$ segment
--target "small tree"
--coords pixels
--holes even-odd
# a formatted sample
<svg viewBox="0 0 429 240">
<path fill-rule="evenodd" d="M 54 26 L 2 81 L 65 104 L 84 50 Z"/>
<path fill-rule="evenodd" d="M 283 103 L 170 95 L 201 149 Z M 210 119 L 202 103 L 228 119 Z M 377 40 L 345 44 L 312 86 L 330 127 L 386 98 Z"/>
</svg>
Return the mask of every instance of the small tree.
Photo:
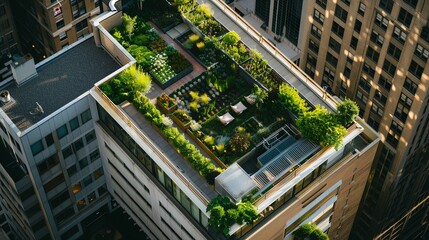
<svg viewBox="0 0 429 240">
<path fill-rule="evenodd" d="M 224 218 L 225 212 L 224 207 L 217 205 L 210 210 L 210 213 L 209 224 L 217 229 L 220 229 L 222 224 L 223 216 Z"/>
<path fill-rule="evenodd" d="M 133 35 L 135 26 L 136 24 L 137 16 L 133 17 L 128 16 L 130 15 L 124 14 L 122 17 L 123 24 L 122 22 L 122 24 L 124 33 L 125 33 L 129 40 L 130 40 Z"/>
<path fill-rule="evenodd" d="M 310 223 L 306 223 L 306 224 L 301 225 L 298 229 L 293 232 L 294 237 L 299 238 L 297 239 L 302 240 L 310 235 L 316 228 L 314 224 Z"/>
<path fill-rule="evenodd" d="M 237 209 L 240 214 L 240 220 L 242 220 L 248 224 L 252 223 L 257 219 L 258 215 L 258 213 L 255 207 L 249 202 L 243 202 L 239 204 Z"/>
<path fill-rule="evenodd" d="M 255 104 L 257 108 L 260 108 L 264 102 L 264 101 L 268 96 L 268 92 L 264 89 L 255 84 L 253 89 L 253 93 L 256 97 Z"/>
<path fill-rule="evenodd" d="M 359 108 L 357 104 L 353 101 L 349 99 L 347 99 L 341 103 L 337 105 L 337 119 L 341 125 L 346 126 L 353 122 L 356 117 L 359 113 Z"/>
<path fill-rule="evenodd" d="M 245 152 L 250 146 L 250 142 L 248 137 L 246 133 L 235 133 L 231 138 L 229 142 L 228 141 L 228 145 L 230 149 L 233 153 L 238 153 L 240 154 Z"/>
</svg>

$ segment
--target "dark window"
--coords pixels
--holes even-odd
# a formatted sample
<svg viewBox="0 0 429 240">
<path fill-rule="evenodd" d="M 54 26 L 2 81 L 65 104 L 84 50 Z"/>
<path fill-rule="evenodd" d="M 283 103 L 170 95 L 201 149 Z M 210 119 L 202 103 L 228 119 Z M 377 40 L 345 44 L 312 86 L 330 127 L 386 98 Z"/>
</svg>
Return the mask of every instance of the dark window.
<svg viewBox="0 0 429 240">
<path fill-rule="evenodd" d="M 74 164 L 67 169 L 67 172 L 70 178 L 72 176 L 75 174 L 76 174 L 77 170 L 77 168 L 75 164 Z"/>
<path fill-rule="evenodd" d="M 392 85 L 390 81 L 381 75 L 380 74 L 380 78 L 378 84 L 380 86 L 387 90 L 389 92 L 391 88 Z"/>
<path fill-rule="evenodd" d="M 65 240 L 70 238 L 74 236 L 75 234 L 79 232 L 79 229 L 77 225 L 74 226 L 65 232 L 61 235 L 61 239 Z"/>
<path fill-rule="evenodd" d="M 412 104 L 412 100 L 405 95 L 406 94 L 401 93 L 401 96 L 400 101 L 398 101 L 397 107 L 394 115 L 404 123 L 406 120 L 409 113 L 409 110 Z"/>
<path fill-rule="evenodd" d="M 311 39 L 310 39 L 309 43 L 309 47 L 313 52 L 317 54 L 319 50 L 319 45 Z"/>
<path fill-rule="evenodd" d="M 394 29 L 392 36 L 400 42 L 402 43 L 406 43 L 405 42 L 407 35 L 404 31 L 399 28 L 400 27 L 395 26 Z"/>
<path fill-rule="evenodd" d="M 372 47 L 368 47 L 367 50 L 366 56 L 370 59 L 374 61 L 376 64 L 378 61 L 379 57 L 379 53 L 375 51 Z"/>
<path fill-rule="evenodd" d="M 335 72 L 327 67 L 328 66 L 325 66 L 322 81 L 324 85 L 327 85 L 331 87 L 333 86 L 333 84 L 335 77 Z"/>
<path fill-rule="evenodd" d="M 374 23 L 382 28 L 382 29 L 386 30 L 389 22 L 389 20 L 381 15 L 381 14 L 377 12 L 376 15 L 376 19 L 375 17 Z"/>
<path fill-rule="evenodd" d="M 350 6 L 350 0 L 340 0 L 348 6 Z"/>
<path fill-rule="evenodd" d="M 86 167 L 86 165 L 87 167 L 89 163 L 87 158 L 86 157 L 80 160 L 79 161 L 79 165 L 80 169 L 82 169 Z"/>
<path fill-rule="evenodd" d="M 382 46 L 384 42 L 384 37 L 380 34 L 374 30 L 373 30 L 371 34 L 370 40 L 374 43 L 380 47 L 382 47 Z"/>
<path fill-rule="evenodd" d="M 422 31 L 420 37 L 425 40 L 425 41 L 429 43 L 429 26 L 424 26 L 422 29 Z"/>
<path fill-rule="evenodd" d="M 326 61 L 331 64 L 334 68 L 337 66 L 337 62 L 338 62 L 337 58 L 332 55 L 332 54 L 328 52 L 327 54 Z"/>
<path fill-rule="evenodd" d="M 409 27 L 411 23 L 413 16 L 412 14 L 405 10 L 406 9 L 401 8 L 401 9 L 399 13 L 398 18 L 397 20 L 402 23 L 406 26 Z"/>
<path fill-rule="evenodd" d="M 419 0 L 403 0 L 403 1 L 413 8 L 416 8 L 418 1 Z"/>
<path fill-rule="evenodd" d="M 325 17 L 322 13 L 315 9 L 314 10 L 313 16 L 316 21 L 323 25 L 325 18 Z"/>
<path fill-rule="evenodd" d="M 70 198 L 69 194 L 67 189 L 65 190 L 54 197 L 50 200 L 49 201 L 51 208 L 55 208 Z"/>
<path fill-rule="evenodd" d="M 384 110 L 382 109 L 383 108 L 377 105 L 373 102 L 371 107 L 371 111 L 376 114 L 380 117 L 382 117 L 384 112 Z"/>
<path fill-rule="evenodd" d="M 54 216 L 54 218 L 57 224 L 60 225 L 75 214 L 75 210 L 74 210 L 73 206 L 70 206 Z"/>
<path fill-rule="evenodd" d="M 36 142 L 31 145 L 31 149 L 33 156 L 37 155 L 39 153 L 44 150 L 44 148 L 42 140 L 40 140 Z"/>
<path fill-rule="evenodd" d="M 90 185 L 93 181 L 92 177 L 93 176 L 89 175 L 83 179 L 84 188 L 85 187 L 86 187 Z"/>
<path fill-rule="evenodd" d="M 379 121 L 375 120 L 372 116 L 369 116 L 368 120 L 368 124 L 375 130 L 378 131 L 379 127 L 380 123 L 379 125 Z"/>
<path fill-rule="evenodd" d="M 354 27 L 354 30 L 358 33 L 360 33 L 362 25 L 362 22 L 356 19 Z"/>
<path fill-rule="evenodd" d="M 420 58 L 424 61 L 427 61 L 429 57 L 429 50 L 428 50 L 421 45 L 419 44 L 417 44 L 416 49 L 414 53 L 414 54 Z"/>
<path fill-rule="evenodd" d="M 73 147 L 75 153 L 76 152 L 84 147 L 83 139 L 81 138 L 77 140 L 73 143 Z"/>
<path fill-rule="evenodd" d="M 365 73 L 367 73 L 370 77 L 374 77 L 375 72 L 374 68 L 372 68 L 369 64 L 365 63 L 364 64 L 364 65 L 362 69 Z"/>
<path fill-rule="evenodd" d="M 324 9 L 326 9 L 327 4 L 327 0 L 316 0 L 316 3 Z"/>
<path fill-rule="evenodd" d="M 336 52 L 339 53 L 341 48 L 341 44 L 336 41 L 336 40 L 331 37 L 330 38 L 329 43 L 329 47 Z"/>
<path fill-rule="evenodd" d="M 61 172 L 61 174 L 57 176 L 45 184 L 44 185 L 44 189 L 46 193 L 47 193 L 53 189 L 57 186 L 64 182 L 64 176 Z"/>
<path fill-rule="evenodd" d="M 418 78 L 419 79 L 420 79 L 423 73 L 424 69 L 423 67 L 418 64 L 413 60 L 412 60 L 410 65 L 408 71 Z"/>
<path fill-rule="evenodd" d="M 335 34 L 341 38 L 343 37 L 344 33 L 344 28 L 339 25 L 339 24 L 334 21 L 332 26 L 332 30 L 331 31 Z"/>
<path fill-rule="evenodd" d="M 308 54 L 307 57 L 306 69 L 305 70 L 308 75 L 309 73 L 309 76 L 313 78 L 314 77 L 314 73 L 316 65 L 317 65 L 317 61 L 316 57 L 314 57 L 310 54 Z"/>
<path fill-rule="evenodd" d="M 84 124 L 88 121 L 92 119 L 92 118 L 91 114 L 90 109 L 88 109 L 82 113 L 81 116 L 82 124 Z"/>
<path fill-rule="evenodd" d="M 61 139 L 67 135 L 68 133 L 67 125 L 65 124 L 63 125 L 56 130 L 56 132 L 59 140 L 60 139 Z"/>
<path fill-rule="evenodd" d="M 77 18 L 80 16 L 81 16 L 86 13 L 85 2 L 84 0 L 72 0 L 71 3 L 71 9 L 73 17 L 74 18 L 76 19 Z"/>
<path fill-rule="evenodd" d="M 62 150 L 63 158 L 65 159 L 72 155 L 73 154 L 73 150 L 71 146 L 71 145 L 67 147 Z"/>
<path fill-rule="evenodd" d="M 388 49 L 388 54 L 397 60 L 399 60 L 401 53 L 402 52 L 401 49 L 400 49 L 391 43 L 390 42 Z"/>
<path fill-rule="evenodd" d="M 368 101 L 368 97 L 362 92 L 359 89 L 356 93 L 356 99 L 360 100 L 364 105 L 366 105 Z"/>
<path fill-rule="evenodd" d="M 46 144 L 48 147 L 54 143 L 54 141 L 52 133 L 51 133 L 46 136 L 45 137 Z"/>
<path fill-rule="evenodd" d="M 371 83 L 367 81 L 363 78 L 361 77 L 359 81 L 359 86 L 368 93 L 370 92 L 371 88 Z"/>
<path fill-rule="evenodd" d="M 358 39 L 356 37 L 352 36 L 351 40 L 350 45 L 354 50 L 356 50 L 358 42 Z"/>
<path fill-rule="evenodd" d="M 380 103 L 384 105 L 385 105 L 387 101 L 387 97 L 382 93 L 378 90 L 376 90 L 374 95 L 374 99 L 375 99 Z"/>
<path fill-rule="evenodd" d="M 366 5 L 364 3 L 360 2 L 358 12 L 361 16 L 364 16 L 366 8 Z"/>
<path fill-rule="evenodd" d="M 403 127 L 398 123 L 393 120 L 391 124 L 390 129 L 387 136 L 386 141 L 391 145 L 396 148 L 400 138 L 401 134 L 403 130 Z"/>
<path fill-rule="evenodd" d="M 383 70 L 391 76 L 393 77 L 395 74 L 396 70 L 396 66 L 387 60 L 385 60 L 383 66 Z"/>
<path fill-rule="evenodd" d="M 351 69 L 346 66 L 343 73 L 346 78 L 350 78 L 351 70 Z"/>
<path fill-rule="evenodd" d="M 47 171 L 58 164 L 59 162 L 59 160 L 57 155 L 56 153 L 51 156 L 47 158 L 38 164 L 37 167 L 40 175 L 44 174 Z"/>
<path fill-rule="evenodd" d="M 393 0 L 380 0 L 379 7 L 386 11 L 386 12 L 390 14 L 392 10 L 394 2 Z"/>
<path fill-rule="evenodd" d="M 94 140 L 96 139 L 96 135 L 94 130 L 92 130 L 92 131 L 88 133 L 85 135 L 86 143 L 88 144 Z"/>
<path fill-rule="evenodd" d="M 69 121 L 69 123 L 71 131 L 73 131 L 79 127 L 79 122 L 78 117 L 76 117 L 72 119 Z"/>
<path fill-rule="evenodd" d="M 405 80 L 403 87 L 411 93 L 414 94 L 416 93 L 418 85 L 412 81 L 412 80 L 407 77 Z"/>
<path fill-rule="evenodd" d="M 347 19 L 348 12 L 346 11 L 338 5 L 336 5 L 335 12 L 335 16 L 337 17 L 345 23 L 346 23 Z"/>
<path fill-rule="evenodd" d="M 322 34 L 321 30 L 314 25 L 312 25 L 312 27 L 311 32 L 313 36 L 320 40 Z"/>
<path fill-rule="evenodd" d="M 87 19 L 82 20 L 81 22 L 77 23 L 75 27 L 76 27 L 76 32 L 78 32 L 82 30 L 88 26 Z"/>
<path fill-rule="evenodd" d="M 64 20 L 62 18 L 60 21 L 56 22 L 56 24 L 57 30 L 58 30 L 65 26 Z"/>
</svg>

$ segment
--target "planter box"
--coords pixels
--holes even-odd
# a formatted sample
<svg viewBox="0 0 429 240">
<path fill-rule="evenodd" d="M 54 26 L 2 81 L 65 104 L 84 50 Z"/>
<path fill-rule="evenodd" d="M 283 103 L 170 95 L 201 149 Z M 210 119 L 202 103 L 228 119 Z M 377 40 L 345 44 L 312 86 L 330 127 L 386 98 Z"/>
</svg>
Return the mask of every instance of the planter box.
<svg viewBox="0 0 429 240">
<path fill-rule="evenodd" d="M 174 76 L 165 82 L 163 84 L 160 80 L 159 81 L 155 75 L 154 76 L 150 70 L 149 73 L 154 81 L 158 85 L 163 89 L 165 89 L 167 88 L 185 76 L 193 71 L 193 67 L 192 65 L 190 66 Z"/>
<path fill-rule="evenodd" d="M 158 101 L 158 98 L 157 101 L 157 105 L 160 109 L 163 112 L 168 115 L 168 114 L 172 114 L 176 109 L 177 111 L 177 104 L 173 105 L 172 107 L 168 108 Z"/>
<path fill-rule="evenodd" d="M 211 151 L 207 147 L 202 141 L 198 138 L 188 129 L 186 129 L 186 133 L 197 143 L 199 147 L 207 153 L 222 169 L 227 169 L 227 166 Z"/>
<path fill-rule="evenodd" d="M 173 114 L 171 115 L 173 120 L 179 127 L 181 129 L 184 131 L 186 131 L 186 130 L 190 125 L 191 121 L 190 121 L 186 123 L 184 123 L 178 118 Z"/>
</svg>

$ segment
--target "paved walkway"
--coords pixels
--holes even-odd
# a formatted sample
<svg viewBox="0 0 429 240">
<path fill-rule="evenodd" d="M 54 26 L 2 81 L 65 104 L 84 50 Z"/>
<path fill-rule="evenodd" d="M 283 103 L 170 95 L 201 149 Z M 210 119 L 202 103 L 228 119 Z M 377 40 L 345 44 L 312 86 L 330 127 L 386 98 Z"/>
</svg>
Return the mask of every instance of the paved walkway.
<svg viewBox="0 0 429 240">
<path fill-rule="evenodd" d="M 205 68 L 201 65 L 191 56 L 175 41 L 167 34 L 163 33 L 155 24 L 150 23 L 152 27 L 156 30 L 160 37 L 161 37 L 168 43 L 166 44 L 172 45 L 191 63 L 193 67 L 193 71 L 187 75 L 182 78 L 178 81 L 167 88 L 163 90 L 157 85 L 153 83 L 149 93 L 145 95 L 154 102 L 157 96 L 164 92 L 168 94 L 172 93 L 175 89 L 179 88 L 188 82 L 201 74 L 205 71 Z"/>
<path fill-rule="evenodd" d="M 137 126 L 140 128 L 141 132 L 145 134 L 152 142 L 163 154 L 168 160 L 172 162 L 193 185 L 196 188 L 206 197 L 208 201 L 217 196 L 219 194 L 213 190 L 213 189 L 199 173 L 193 169 L 189 163 L 180 155 L 176 152 L 172 146 L 158 133 L 135 107 L 127 102 L 120 106 L 133 122 Z M 201 150 L 197 144 L 192 142 L 203 154 L 205 152 Z"/>
</svg>

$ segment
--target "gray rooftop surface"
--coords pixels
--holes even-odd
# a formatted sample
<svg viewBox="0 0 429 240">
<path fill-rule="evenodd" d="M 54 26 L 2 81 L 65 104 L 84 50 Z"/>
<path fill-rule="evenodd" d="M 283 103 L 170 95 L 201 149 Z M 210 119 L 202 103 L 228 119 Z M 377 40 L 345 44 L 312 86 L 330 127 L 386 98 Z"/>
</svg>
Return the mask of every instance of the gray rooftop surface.
<svg viewBox="0 0 429 240">
<path fill-rule="evenodd" d="M 104 49 L 96 46 L 92 37 L 72 48 L 36 69 L 39 74 L 20 87 L 16 85 L 10 85 L 5 88 L 10 92 L 13 101 L 1 107 L 3 110 L 21 131 L 23 131 L 89 90 L 98 81 L 120 68 L 120 66 Z M 44 114 L 29 114 L 36 108 L 36 101 L 40 104 L 44 110 Z"/>
</svg>

